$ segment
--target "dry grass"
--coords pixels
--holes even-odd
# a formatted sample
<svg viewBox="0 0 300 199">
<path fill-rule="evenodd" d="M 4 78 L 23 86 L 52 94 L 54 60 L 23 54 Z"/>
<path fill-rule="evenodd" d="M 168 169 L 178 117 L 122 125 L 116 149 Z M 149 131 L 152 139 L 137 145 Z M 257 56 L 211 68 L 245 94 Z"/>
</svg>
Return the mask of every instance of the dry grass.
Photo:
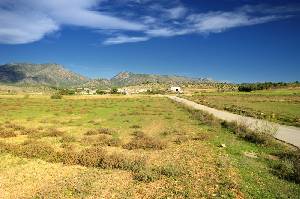
<svg viewBox="0 0 300 199">
<path fill-rule="evenodd" d="M 115 131 L 107 128 L 100 128 L 96 129 L 93 129 L 89 130 L 84 134 L 87 135 L 95 135 L 102 134 L 113 135 L 111 134 L 115 133 Z"/>
<path fill-rule="evenodd" d="M 161 150 L 165 148 L 166 148 L 166 143 L 156 138 L 150 137 L 146 135 L 142 132 L 141 131 L 137 131 L 135 137 L 128 143 L 124 145 L 123 144 L 123 148 L 130 150 L 139 149 L 144 149 Z"/>
<path fill-rule="evenodd" d="M 11 129 L 5 129 L 0 127 L 0 137 L 3 138 L 15 137 L 18 135 Z"/>
</svg>

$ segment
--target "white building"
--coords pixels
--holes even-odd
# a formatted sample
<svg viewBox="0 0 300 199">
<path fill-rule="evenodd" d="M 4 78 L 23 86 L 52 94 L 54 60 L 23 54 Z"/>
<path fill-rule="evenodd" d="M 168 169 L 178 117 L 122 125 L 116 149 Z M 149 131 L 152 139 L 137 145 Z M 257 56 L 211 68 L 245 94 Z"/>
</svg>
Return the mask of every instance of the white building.
<svg viewBox="0 0 300 199">
<path fill-rule="evenodd" d="M 171 92 L 182 93 L 184 92 L 182 90 L 181 87 L 177 87 L 173 86 L 170 88 Z"/>
</svg>

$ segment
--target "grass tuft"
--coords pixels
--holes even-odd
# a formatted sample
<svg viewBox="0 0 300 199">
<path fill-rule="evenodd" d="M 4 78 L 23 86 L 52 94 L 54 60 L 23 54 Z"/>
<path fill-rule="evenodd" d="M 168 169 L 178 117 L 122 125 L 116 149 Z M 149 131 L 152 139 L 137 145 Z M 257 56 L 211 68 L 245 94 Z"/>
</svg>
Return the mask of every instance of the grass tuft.
<svg viewBox="0 0 300 199">
<path fill-rule="evenodd" d="M 124 145 L 123 144 L 123 148 L 130 150 L 139 149 L 145 149 L 160 150 L 164 149 L 166 147 L 166 143 L 158 139 L 151 137 L 150 137 L 139 131 L 139 133 L 128 143 Z"/>
</svg>

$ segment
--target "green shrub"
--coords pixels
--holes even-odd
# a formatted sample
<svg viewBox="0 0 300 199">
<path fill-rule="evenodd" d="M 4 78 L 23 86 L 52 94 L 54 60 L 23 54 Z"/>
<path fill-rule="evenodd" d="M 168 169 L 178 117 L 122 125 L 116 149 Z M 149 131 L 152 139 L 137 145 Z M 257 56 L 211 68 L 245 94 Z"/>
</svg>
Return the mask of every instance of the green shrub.
<svg viewBox="0 0 300 199">
<path fill-rule="evenodd" d="M 166 176 L 167 177 L 176 177 L 180 175 L 181 173 L 181 171 L 175 166 L 171 164 L 166 164 L 168 165 L 163 166 L 159 168 L 158 167 L 158 172 L 162 175 Z"/>
<path fill-rule="evenodd" d="M 273 154 L 280 158 L 278 161 L 273 162 L 273 164 L 271 166 L 273 170 L 273 173 L 279 177 L 284 179 L 298 183 L 300 183 L 300 151 L 299 149 L 296 151 L 290 150 L 277 153 Z"/>
<path fill-rule="evenodd" d="M 62 95 L 60 94 L 54 94 L 49 97 L 52 99 L 62 99 Z"/>
<path fill-rule="evenodd" d="M 112 88 L 110 92 L 112 94 L 118 94 L 118 89 L 116 88 Z"/>
<path fill-rule="evenodd" d="M 98 89 L 96 92 L 97 94 L 102 95 L 106 94 L 106 91 L 100 90 Z"/>
<path fill-rule="evenodd" d="M 203 124 L 209 125 L 215 127 L 220 127 L 220 120 L 219 120 L 211 114 L 201 111 L 197 110 L 187 107 L 186 108 L 187 110 L 190 114 L 191 119 L 199 121 Z"/>
<path fill-rule="evenodd" d="M 228 129 L 235 133 L 237 136 L 247 141 L 257 144 L 267 145 L 272 144 L 274 139 L 271 135 L 266 132 L 253 131 L 246 126 L 241 124 L 239 124 L 236 122 L 228 122 L 224 121 L 221 123 L 222 127 L 223 127 Z"/>
<path fill-rule="evenodd" d="M 65 89 L 61 89 L 58 94 L 61 95 L 75 95 L 75 90 Z"/>
<path fill-rule="evenodd" d="M 158 179 L 159 179 L 159 175 L 158 174 L 155 170 L 151 169 L 143 169 L 138 171 L 133 174 L 133 179 L 139 181 L 149 183 L 147 182 L 152 182 Z"/>
<path fill-rule="evenodd" d="M 138 125 L 133 125 L 129 127 L 135 129 L 137 129 L 142 127 Z"/>
</svg>

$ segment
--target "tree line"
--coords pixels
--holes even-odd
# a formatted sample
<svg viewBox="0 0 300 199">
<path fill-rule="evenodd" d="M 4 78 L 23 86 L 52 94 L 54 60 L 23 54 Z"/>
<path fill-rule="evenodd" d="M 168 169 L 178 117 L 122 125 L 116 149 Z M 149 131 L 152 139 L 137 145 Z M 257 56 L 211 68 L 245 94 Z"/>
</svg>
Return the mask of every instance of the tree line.
<svg viewBox="0 0 300 199">
<path fill-rule="evenodd" d="M 238 86 L 238 90 L 242 92 L 249 92 L 257 90 L 262 90 L 278 88 L 293 87 L 299 87 L 300 85 L 300 83 L 297 81 L 293 82 L 288 82 L 290 83 L 284 82 L 272 82 L 254 83 L 243 83 Z"/>
</svg>

